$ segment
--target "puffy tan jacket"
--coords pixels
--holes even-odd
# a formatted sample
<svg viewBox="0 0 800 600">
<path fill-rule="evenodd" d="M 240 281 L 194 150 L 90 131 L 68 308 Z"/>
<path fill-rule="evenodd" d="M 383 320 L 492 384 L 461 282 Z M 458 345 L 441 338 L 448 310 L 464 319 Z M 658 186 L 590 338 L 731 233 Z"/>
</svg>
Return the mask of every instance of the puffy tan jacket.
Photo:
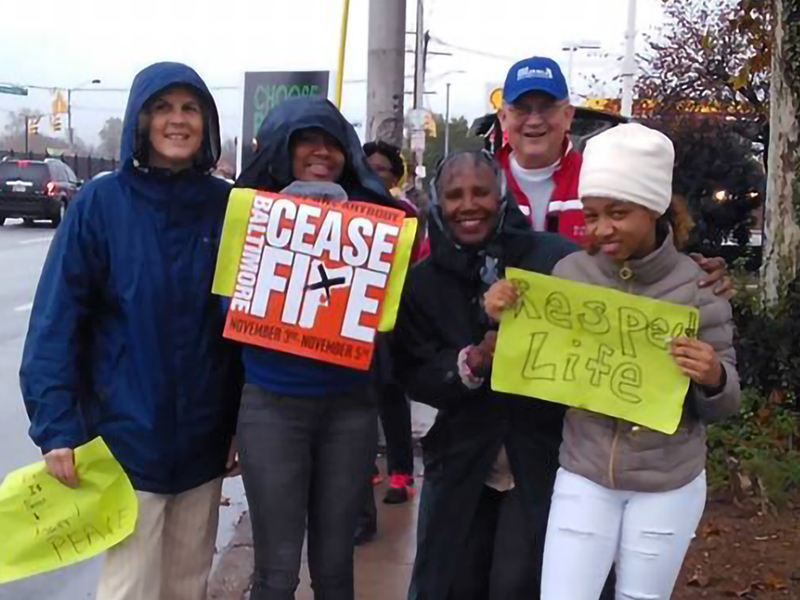
<svg viewBox="0 0 800 600">
<path fill-rule="evenodd" d="M 658 250 L 645 258 L 618 265 L 605 255 L 591 256 L 585 252 L 575 253 L 561 260 L 552 272 L 557 277 L 611 288 L 678 304 L 696 306 L 700 312 L 699 339 L 713 346 L 725 372 L 725 385 L 712 396 L 702 387 L 692 383 L 686 398 L 681 424 L 675 435 L 668 435 L 618 419 L 579 409 L 570 409 L 566 416 L 560 456 L 561 467 L 605 487 L 642 492 L 660 492 L 680 488 L 695 479 L 705 469 L 706 443 L 704 423 L 717 421 L 739 412 L 740 390 L 733 341 L 732 311 L 728 301 L 714 295 L 713 290 L 699 288 L 698 283 L 705 275 L 697 264 L 675 248 L 670 235 L 666 240 Z"/>
</svg>

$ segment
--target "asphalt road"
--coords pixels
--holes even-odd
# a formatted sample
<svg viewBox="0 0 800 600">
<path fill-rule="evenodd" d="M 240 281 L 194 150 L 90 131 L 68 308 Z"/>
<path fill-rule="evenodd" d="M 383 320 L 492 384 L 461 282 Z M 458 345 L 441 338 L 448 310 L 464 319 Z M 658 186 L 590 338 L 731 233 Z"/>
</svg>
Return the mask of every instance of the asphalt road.
<svg viewBox="0 0 800 600">
<path fill-rule="evenodd" d="M 29 318 L 31 305 L 42 266 L 54 232 L 48 225 L 23 227 L 21 221 L 7 221 L 5 226 L 0 227 L 0 479 L 12 470 L 41 459 L 40 453 L 27 436 L 28 422 L 21 399 L 18 375 L 21 353 Z M 92 598 L 99 565 L 97 560 L 54 573 L 20 582 L 0 586 L 0 600 L 82 600 Z"/>
<path fill-rule="evenodd" d="M 31 306 L 40 274 L 54 231 L 47 225 L 24 227 L 21 221 L 9 220 L 0 230 L 0 481 L 10 471 L 41 459 L 41 454 L 27 436 L 28 421 L 21 399 L 18 376 L 21 354 L 29 319 Z M 0 600 L 88 600 L 93 598 L 101 560 L 95 559 L 54 573 L 0 586 Z M 220 534 L 217 543 L 217 548 L 225 548 L 233 533 L 233 527 L 245 508 L 241 479 L 227 481 L 223 492 L 231 499 L 231 505 L 222 509 Z"/>
</svg>

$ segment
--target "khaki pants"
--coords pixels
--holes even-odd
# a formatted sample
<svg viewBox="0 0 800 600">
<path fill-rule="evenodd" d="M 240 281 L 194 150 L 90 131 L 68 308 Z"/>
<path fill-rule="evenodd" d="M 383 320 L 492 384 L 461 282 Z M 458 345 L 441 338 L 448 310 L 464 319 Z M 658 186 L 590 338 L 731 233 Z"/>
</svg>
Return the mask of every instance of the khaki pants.
<svg viewBox="0 0 800 600">
<path fill-rule="evenodd" d="M 192 490 L 176 495 L 166 495 L 138 492 L 139 512 L 136 530 L 130 537 L 107 553 L 98 588 L 97 600 L 205 600 L 215 547 L 218 524 L 222 479 L 217 479 Z"/>
</svg>

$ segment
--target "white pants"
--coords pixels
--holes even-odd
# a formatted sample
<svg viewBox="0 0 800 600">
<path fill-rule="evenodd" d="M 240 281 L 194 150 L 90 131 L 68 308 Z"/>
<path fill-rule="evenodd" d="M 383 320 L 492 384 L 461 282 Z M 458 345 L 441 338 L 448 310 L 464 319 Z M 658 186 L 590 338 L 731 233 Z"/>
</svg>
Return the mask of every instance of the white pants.
<svg viewBox="0 0 800 600">
<path fill-rule="evenodd" d="M 139 511 L 136 529 L 132 535 L 107 553 L 99 584 L 96 600 L 205 600 L 209 576 L 213 559 L 218 524 L 222 482 L 221 478 L 178 495 L 166 495 L 138 492 Z"/>
<path fill-rule="evenodd" d="M 701 519 L 706 499 L 706 479 L 704 473 L 684 487 L 669 492 L 647 493 L 608 489 L 560 468 L 556 481 L 546 537 L 543 569 L 542 600 L 598 600 L 611 566 L 615 563 L 617 577 L 616 600 L 669 600 L 687 550 Z"/>
</svg>

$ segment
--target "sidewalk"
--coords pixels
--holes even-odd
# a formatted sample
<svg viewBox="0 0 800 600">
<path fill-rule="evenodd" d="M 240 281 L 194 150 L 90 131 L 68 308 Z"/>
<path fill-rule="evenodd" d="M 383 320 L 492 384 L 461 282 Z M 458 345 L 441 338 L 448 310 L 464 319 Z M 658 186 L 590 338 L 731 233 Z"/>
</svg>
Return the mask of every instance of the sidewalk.
<svg viewBox="0 0 800 600">
<path fill-rule="evenodd" d="M 412 501 L 405 504 L 391 506 L 382 503 L 387 486 L 386 481 L 374 489 L 378 511 L 378 534 L 372 542 L 356 549 L 355 560 L 356 600 L 406 600 L 415 552 L 416 536 L 416 527 L 419 493 L 422 483 L 421 477 L 417 477 L 417 489 Z M 252 541 L 249 513 L 245 513 L 237 527 L 232 543 L 223 551 L 217 567 L 212 576 L 209 595 L 210 600 L 242 600 L 246 598 L 253 566 Z M 314 600 L 309 584 L 306 559 L 304 552 L 301 582 L 297 594 L 297 600 Z M 381 472 L 385 474 L 385 461 L 380 459 Z"/>
<path fill-rule="evenodd" d="M 416 457 L 416 492 L 411 502 L 400 505 L 387 505 L 382 503 L 387 487 L 387 481 L 374 488 L 378 510 L 378 534 L 372 542 L 355 550 L 355 576 L 356 600 L 406 600 L 414 560 L 416 541 L 416 526 L 419 496 L 422 484 L 422 472 L 421 459 Z M 211 579 L 209 595 L 210 600 L 246 600 L 253 567 L 252 535 L 249 514 L 245 512 L 237 526 L 232 541 L 222 552 Z M 423 406 L 412 403 L 413 438 L 418 439 L 431 425 L 435 412 Z M 300 585 L 297 594 L 297 600 L 314 600 L 309 584 L 306 559 L 304 551 Z M 382 475 L 386 474 L 385 459 L 381 458 L 379 464 Z"/>
</svg>

